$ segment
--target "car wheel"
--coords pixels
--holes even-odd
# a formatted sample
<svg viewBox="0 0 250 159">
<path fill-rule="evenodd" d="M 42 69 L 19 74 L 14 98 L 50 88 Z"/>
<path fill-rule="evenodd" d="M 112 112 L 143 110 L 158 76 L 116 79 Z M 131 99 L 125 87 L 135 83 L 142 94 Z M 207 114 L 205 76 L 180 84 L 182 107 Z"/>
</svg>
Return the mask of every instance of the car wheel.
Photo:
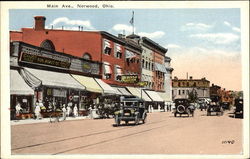
<svg viewBox="0 0 250 159">
<path fill-rule="evenodd" d="M 120 120 L 118 116 L 116 116 L 115 119 L 116 126 L 119 126 L 120 124 Z"/>
</svg>

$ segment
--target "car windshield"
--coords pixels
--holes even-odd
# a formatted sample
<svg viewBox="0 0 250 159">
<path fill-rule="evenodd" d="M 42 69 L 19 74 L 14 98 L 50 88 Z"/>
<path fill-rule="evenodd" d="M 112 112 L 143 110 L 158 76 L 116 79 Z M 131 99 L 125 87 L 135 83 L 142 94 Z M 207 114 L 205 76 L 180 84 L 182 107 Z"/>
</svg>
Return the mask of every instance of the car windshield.
<svg viewBox="0 0 250 159">
<path fill-rule="evenodd" d="M 124 107 L 138 107 L 138 102 L 134 101 L 125 101 L 124 103 Z"/>
</svg>

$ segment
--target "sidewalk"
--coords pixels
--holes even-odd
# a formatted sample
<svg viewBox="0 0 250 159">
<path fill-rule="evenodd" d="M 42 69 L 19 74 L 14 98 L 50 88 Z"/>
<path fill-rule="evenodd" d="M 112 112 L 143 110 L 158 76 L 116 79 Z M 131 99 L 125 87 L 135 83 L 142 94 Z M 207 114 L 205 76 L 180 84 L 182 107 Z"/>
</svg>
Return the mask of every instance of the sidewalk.
<svg viewBox="0 0 250 159">
<path fill-rule="evenodd" d="M 35 119 L 31 119 L 17 120 L 11 120 L 11 125 L 18 125 L 27 124 L 42 123 L 48 123 L 50 122 L 50 118 L 44 118 L 40 119 L 37 120 Z M 79 120 L 88 119 L 92 119 L 88 116 L 80 116 L 78 117 L 67 117 L 66 120 L 62 121 L 62 118 L 59 119 L 60 121 L 61 122 L 73 120 Z M 56 119 L 51 119 L 54 120 Z"/>
</svg>

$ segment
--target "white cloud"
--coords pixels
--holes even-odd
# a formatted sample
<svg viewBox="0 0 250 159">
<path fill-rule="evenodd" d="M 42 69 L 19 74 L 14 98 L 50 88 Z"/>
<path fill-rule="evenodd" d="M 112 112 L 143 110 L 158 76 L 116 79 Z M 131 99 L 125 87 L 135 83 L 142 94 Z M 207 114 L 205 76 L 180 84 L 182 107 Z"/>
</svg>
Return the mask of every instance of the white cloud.
<svg viewBox="0 0 250 159">
<path fill-rule="evenodd" d="M 153 39 L 160 38 L 165 35 L 165 32 L 161 31 L 155 31 L 157 32 L 150 33 L 142 32 L 138 33 L 139 36 L 143 36 Z"/>
<path fill-rule="evenodd" d="M 230 25 L 232 24 L 226 21 L 224 21 L 224 24 L 229 27 L 234 31 L 237 32 L 241 32 L 240 28 L 236 27 L 232 25 Z"/>
<path fill-rule="evenodd" d="M 125 31 L 125 34 L 131 34 L 133 31 L 133 27 L 125 24 L 117 24 L 113 26 L 112 29 L 118 32 L 124 33 L 122 32 Z"/>
<path fill-rule="evenodd" d="M 241 38 L 238 35 L 230 33 L 209 33 L 205 34 L 193 34 L 188 37 L 195 38 L 203 40 L 206 40 L 213 43 L 218 44 L 230 44 L 239 40 Z"/>
<path fill-rule="evenodd" d="M 166 48 L 171 48 L 176 49 L 181 48 L 179 45 L 175 44 L 170 44 L 166 45 Z"/>
<path fill-rule="evenodd" d="M 231 27 L 231 24 L 229 22 L 225 21 L 224 20 L 224 24 L 230 27 Z"/>
<path fill-rule="evenodd" d="M 214 26 L 212 25 L 210 25 L 202 23 L 186 23 L 185 25 L 181 27 L 181 31 L 186 31 L 190 30 L 197 31 L 206 31 Z"/>
<path fill-rule="evenodd" d="M 236 27 L 232 27 L 232 31 L 233 30 L 237 32 L 241 32 L 240 28 Z"/>
<path fill-rule="evenodd" d="M 56 26 L 57 24 L 62 23 L 67 24 L 65 25 L 70 25 L 75 26 L 73 25 L 81 26 L 85 27 L 89 29 L 94 29 L 92 26 L 90 21 L 86 20 L 87 21 L 77 20 L 70 20 L 69 18 L 65 17 L 61 17 L 54 19 L 52 23 L 50 25 Z"/>
</svg>

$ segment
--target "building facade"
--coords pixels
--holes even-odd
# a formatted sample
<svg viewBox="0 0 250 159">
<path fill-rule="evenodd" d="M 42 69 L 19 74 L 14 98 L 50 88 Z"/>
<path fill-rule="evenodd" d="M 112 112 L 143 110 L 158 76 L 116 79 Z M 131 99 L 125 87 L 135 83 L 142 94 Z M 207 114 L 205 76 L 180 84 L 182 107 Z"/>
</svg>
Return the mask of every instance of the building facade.
<svg viewBox="0 0 250 159">
<path fill-rule="evenodd" d="M 191 92 L 196 93 L 198 98 L 209 98 L 210 96 L 210 92 L 209 94 L 210 88 L 210 81 L 206 80 L 206 78 L 197 79 L 193 79 L 191 76 L 189 79 L 179 79 L 176 77 L 172 80 L 173 94 L 173 99 L 182 98 L 189 98 L 189 95 Z"/>
</svg>

